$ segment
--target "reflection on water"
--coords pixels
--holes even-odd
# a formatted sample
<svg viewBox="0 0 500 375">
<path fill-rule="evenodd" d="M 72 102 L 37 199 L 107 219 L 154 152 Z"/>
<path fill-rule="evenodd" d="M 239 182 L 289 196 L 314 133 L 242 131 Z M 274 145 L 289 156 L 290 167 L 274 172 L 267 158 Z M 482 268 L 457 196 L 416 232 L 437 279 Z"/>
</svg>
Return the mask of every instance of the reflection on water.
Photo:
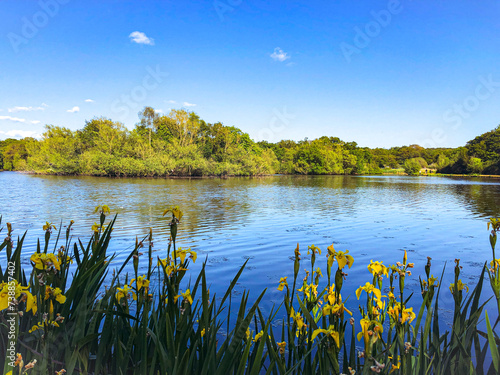
<svg viewBox="0 0 500 375">
<path fill-rule="evenodd" d="M 487 218 L 499 215 L 500 182 L 493 180 L 454 178 L 389 176 L 280 176 L 257 178 L 206 179 L 116 179 L 85 177 L 36 176 L 5 172 L 0 175 L 0 213 L 5 221 L 12 222 L 18 236 L 28 229 L 24 262 L 36 246 L 36 237 L 42 237 L 42 225 L 47 221 L 65 224 L 75 219 L 73 236 L 88 239 L 91 227 L 98 215 L 93 213 L 94 206 L 107 203 L 114 213 L 119 213 L 111 248 L 118 253 L 117 261 L 123 260 L 131 249 L 137 236 L 142 237 L 152 226 L 155 239 L 155 254 L 163 257 L 168 237 L 168 221 L 160 216 L 167 205 L 178 204 L 185 213 L 180 231 L 179 244 L 198 250 L 200 260 L 208 256 L 209 279 L 215 292 L 225 286 L 245 259 L 250 259 L 247 270 L 243 275 L 239 288 L 250 288 L 256 293 L 268 286 L 270 302 L 281 300 L 281 293 L 275 290 L 281 276 L 292 276 L 293 266 L 289 259 L 298 242 L 302 248 L 303 260 L 307 262 L 307 245 L 315 244 L 324 250 L 333 242 L 338 250 L 349 249 L 356 261 L 344 286 L 352 292 L 368 279 L 367 265 L 372 258 L 388 264 L 401 260 L 404 249 L 408 250 L 410 261 L 416 263 L 415 274 L 409 286 L 418 292 L 418 274 L 422 274 L 427 256 L 433 257 L 434 273 L 438 274 L 445 261 L 451 262 L 448 273 L 451 279 L 453 259 L 461 257 L 464 268 L 464 279 L 472 283 L 490 254 L 486 226 Z M 303 268 L 310 266 L 303 262 Z"/>
</svg>

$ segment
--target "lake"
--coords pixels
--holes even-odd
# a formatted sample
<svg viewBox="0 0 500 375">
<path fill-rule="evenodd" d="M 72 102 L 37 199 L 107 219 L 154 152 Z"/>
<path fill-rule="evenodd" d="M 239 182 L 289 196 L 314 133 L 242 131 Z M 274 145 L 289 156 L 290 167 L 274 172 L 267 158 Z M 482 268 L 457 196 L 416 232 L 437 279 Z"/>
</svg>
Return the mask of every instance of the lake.
<svg viewBox="0 0 500 375">
<path fill-rule="evenodd" d="M 16 236 L 28 231 L 23 260 L 26 265 L 35 249 L 37 237 L 43 238 L 42 226 L 48 221 L 59 227 L 60 221 L 66 226 L 71 219 L 75 220 L 73 236 L 88 240 L 92 224 L 99 219 L 93 212 L 96 205 L 107 204 L 118 216 L 110 249 L 119 255 L 114 263 L 124 260 L 133 248 L 136 236 L 142 238 L 153 227 L 155 256 L 165 257 L 169 233 L 168 220 L 161 215 L 167 205 L 179 205 L 185 213 L 179 228 L 178 246 L 189 247 L 198 252 L 198 260 L 192 268 L 195 272 L 207 256 L 208 280 L 211 284 L 211 292 L 221 293 L 245 260 L 250 259 L 236 290 L 236 295 L 249 288 L 253 299 L 267 286 L 264 309 L 282 301 L 282 293 L 276 290 L 280 277 L 293 275 L 293 251 L 299 242 L 303 260 L 302 268 L 311 269 L 306 246 L 314 244 L 326 252 L 326 247 L 333 243 L 336 250 L 349 250 L 355 261 L 344 284 L 343 295 L 350 296 L 349 307 L 358 310 L 354 289 L 372 279 L 366 267 L 370 260 L 380 260 L 388 265 L 402 260 L 404 250 L 408 251 L 409 261 L 415 263 L 412 277 L 407 278 L 406 284 L 415 293 L 415 304 L 420 304 L 418 275 L 423 275 L 428 255 L 433 259 L 432 274 L 439 276 L 444 263 L 448 262 L 442 307 L 452 306 L 452 299 L 447 287 L 453 279 L 454 258 L 460 258 L 463 269 L 462 279 L 470 285 L 474 285 L 484 261 L 492 259 L 486 226 L 489 217 L 500 215 L 500 181 L 495 179 L 391 176 L 276 176 L 255 178 L 203 179 L 113 179 L 109 178 L 42 176 L 3 172 L 0 176 L 0 213 L 3 217 L 2 224 L 12 222 Z M 322 254 L 318 261 L 325 271 L 326 258 Z M 142 259 L 140 268 L 147 269 L 147 259 Z M 483 291 L 491 294 L 488 284 Z"/>
</svg>

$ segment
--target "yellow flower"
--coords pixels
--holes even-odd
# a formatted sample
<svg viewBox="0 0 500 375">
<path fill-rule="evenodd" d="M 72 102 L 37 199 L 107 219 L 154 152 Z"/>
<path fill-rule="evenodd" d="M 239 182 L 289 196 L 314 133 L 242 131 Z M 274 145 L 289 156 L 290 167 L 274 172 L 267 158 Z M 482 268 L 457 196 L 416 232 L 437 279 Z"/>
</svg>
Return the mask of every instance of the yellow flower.
<svg viewBox="0 0 500 375">
<path fill-rule="evenodd" d="M 407 321 L 410 323 L 415 319 L 416 315 L 413 311 L 413 308 L 411 307 L 409 308 L 407 308 L 403 309 L 402 313 L 401 322 L 403 324 Z"/>
<path fill-rule="evenodd" d="M 365 345 L 365 349 L 370 341 L 373 343 L 377 341 L 381 336 L 382 331 L 383 333 L 383 327 L 381 323 L 372 319 L 371 321 L 366 317 L 360 320 L 360 324 L 362 328 L 362 332 L 359 332 L 357 336 L 358 341 L 364 338 Z M 370 328 L 373 324 L 373 328 L 371 330 Z"/>
<path fill-rule="evenodd" d="M 323 298 L 328 304 L 324 306 L 323 311 L 322 309 L 323 315 L 336 314 L 340 315 L 344 312 L 346 312 L 352 316 L 352 312 L 346 308 L 342 301 L 342 297 L 339 293 L 338 299 L 334 291 L 334 283 L 333 285 L 329 287 L 328 292 Z"/>
<path fill-rule="evenodd" d="M 366 291 L 367 293 L 368 294 L 373 293 L 380 301 L 381 297 L 381 291 L 368 282 L 366 282 L 365 286 L 359 287 L 356 291 L 356 295 L 359 301 L 360 296 L 362 291 Z"/>
<path fill-rule="evenodd" d="M 45 296 L 45 300 L 52 298 L 54 299 L 61 304 L 64 304 L 66 301 L 66 297 L 62 294 L 62 290 L 60 288 L 56 288 L 52 289 L 50 286 L 46 286 Z"/>
<path fill-rule="evenodd" d="M 32 311 L 32 313 L 34 316 L 37 312 L 37 299 L 30 293 L 26 291 L 27 297 L 26 308 L 26 312 Z"/>
<path fill-rule="evenodd" d="M 17 300 L 24 294 L 26 295 L 27 303 L 30 302 L 30 308 L 34 298 L 28 290 L 29 286 L 24 287 L 15 280 L 14 281 L 14 287 L 12 284 L 4 282 L 0 283 L 0 311 L 1 311 L 9 307 L 9 302 L 14 302 L 12 299 L 12 288 L 14 289 L 14 293 L 13 297 Z"/>
<path fill-rule="evenodd" d="M 178 220 L 176 221 L 180 221 L 183 216 L 183 212 L 180 210 L 179 206 L 170 206 L 170 207 L 166 209 L 163 213 L 163 217 L 164 216 L 169 212 L 172 212 L 173 216 Z"/>
<path fill-rule="evenodd" d="M 65 264 L 65 265 L 74 263 L 73 262 L 73 261 L 69 256 L 65 255 L 63 251 L 58 249 L 57 260 L 59 263 L 60 264 Z"/>
<path fill-rule="evenodd" d="M 500 259 L 495 259 L 495 260 L 490 262 L 490 264 L 491 268 L 495 270 L 500 267 Z"/>
<path fill-rule="evenodd" d="M 361 341 L 361 337 L 362 339 L 364 336 L 365 342 L 367 344 L 369 339 L 368 332 L 370 325 L 371 324 L 369 319 L 365 318 L 364 318 L 360 320 L 360 324 L 362 329 L 362 332 L 359 332 L 357 336 L 358 341 Z"/>
<path fill-rule="evenodd" d="M 99 205 L 95 207 L 94 213 L 100 212 L 104 214 L 110 214 L 110 210 L 108 206 L 106 205 Z"/>
<path fill-rule="evenodd" d="M 400 369 L 400 367 L 401 363 L 399 361 L 397 365 L 392 364 L 392 369 L 391 367 L 390 373 L 391 373 L 399 369 Z"/>
<path fill-rule="evenodd" d="M 282 291 L 283 291 L 283 290 L 286 285 L 288 289 L 288 285 L 286 279 L 287 281 L 287 277 L 282 277 L 284 278 L 280 278 L 279 285 L 277 289 L 277 290 Z"/>
<path fill-rule="evenodd" d="M 201 332 L 201 337 L 204 337 L 205 333 L 205 328 L 203 328 Z"/>
<path fill-rule="evenodd" d="M 429 286 L 432 286 L 437 287 L 439 284 L 437 277 L 436 279 L 432 274 L 431 277 L 429 279 Z"/>
<path fill-rule="evenodd" d="M 403 261 L 403 265 L 406 266 L 407 262 L 407 252 L 405 249 Z"/>
<path fill-rule="evenodd" d="M 116 287 L 117 292 L 116 295 L 117 302 L 120 302 L 122 298 L 128 298 L 129 293 L 132 292 L 133 298 L 135 301 L 137 298 L 137 297 L 135 293 L 129 285 L 124 285 L 123 288 Z"/>
<path fill-rule="evenodd" d="M 388 268 L 382 264 L 384 262 L 375 261 L 374 263 L 373 260 L 370 261 L 370 265 L 368 265 L 368 269 L 372 274 L 374 276 L 380 275 L 384 275 L 387 277 L 389 277 L 388 272 Z"/>
<path fill-rule="evenodd" d="M 19 353 L 17 353 L 16 356 L 16 361 L 14 363 L 14 367 L 20 366 L 18 367 L 22 368 L 23 366 L 23 359 L 21 354 Z"/>
<path fill-rule="evenodd" d="M 314 244 L 310 246 L 308 246 L 308 254 L 310 253 L 309 250 L 313 253 L 315 253 L 321 255 L 321 250 L 318 246 L 317 248 Z"/>
<path fill-rule="evenodd" d="M 91 229 L 92 231 L 97 233 L 101 227 L 100 225 L 95 222 L 94 225 L 92 225 Z"/>
<path fill-rule="evenodd" d="M 352 316 L 352 312 L 346 308 L 344 304 L 343 303 L 339 303 L 339 304 L 330 305 L 326 305 L 323 309 L 323 315 L 336 314 L 342 314 L 343 312 L 347 312 L 348 314 Z"/>
<path fill-rule="evenodd" d="M 350 255 L 348 255 L 349 250 L 346 250 L 346 252 L 342 252 L 342 251 L 337 252 L 336 257 L 338 264 L 339 268 L 341 269 L 348 265 L 349 269 L 351 267 L 354 261 L 353 257 Z"/>
<path fill-rule="evenodd" d="M 312 336 L 312 340 L 314 340 L 316 336 L 320 333 L 325 333 L 323 334 L 329 335 L 333 338 L 337 346 L 337 348 L 340 348 L 339 341 L 339 332 L 336 331 L 334 326 L 332 325 L 330 325 L 328 329 L 318 329 L 314 331 L 313 332 Z"/>
<path fill-rule="evenodd" d="M 487 226 L 489 231 L 490 225 L 491 225 L 493 230 L 496 231 L 498 231 L 500 228 L 500 218 L 490 218 L 490 222 L 488 222 Z"/>
<path fill-rule="evenodd" d="M 136 280 L 135 278 L 130 281 L 130 284 L 136 282 L 136 287 L 138 291 L 142 289 L 144 287 L 146 291 L 148 290 L 150 282 L 151 281 L 147 280 L 145 275 L 141 275 L 143 276 L 138 276 L 138 278 Z"/>
<path fill-rule="evenodd" d="M 295 313 L 295 312 L 292 306 L 290 316 L 294 321 L 297 325 L 298 329 L 299 332 L 303 327 L 307 327 L 308 326 L 304 323 L 303 318 L 300 313 Z"/>
<path fill-rule="evenodd" d="M 257 342 L 263 335 L 263 331 L 261 331 L 257 334 L 256 334 L 254 339 L 252 340 L 255 342 Z"/>
<path fill-rule="evenodd" d="M 56 230 L 56 229 L 55 225 L 51 224 L 53 223 L 45 222 L 47 223 L 43 226 L 43 230 L 46 231 L 51 231 L 53 227 L 54 230 Z"/>
<path fill-rule="evenodd" d="M 250 336 L 251 332 L 250 333 L 250 328 L 248 327 L 246 331 L 246 335 L 247 341 Z"/>
<path fill-rule="evenodd" d="M 323 277 L 321 270 L 318 266 L 314 272 L 314 274 L 319 276 L 322 277 Z"/>
<path fill-rule="evenodd" d="M 30 259 L 33 263 L 32 265 L 37 269 L 41 270 L 45 270 L 48 268 L 55 267 L 55 269 L 59 271 L 60 269 L 60 263 L 59 261 L 53 253 L 34 253 L 30 258 Z"/>
<path fill-rule="evenodd" d="M 35 324 L 29 331 L 29 333 L 35 332 L 34 331 L 39 329 L 43 329 L 46 327 L 52 326 L 55 327 L 59 327 L 59 325 L 58 323 L 54 321 L 49 321 L 45 320 L 42 322 L 38 322 L 36 326 Z"/>
<path fill-rule="evenodd" d="M 279 349 L 279 352 L 282 356 L 285 353 L 286 343 L 285 341 L 281 342 L 277 342 L 277 345 Z"/>
<path fill-rule="evenodd" d="M 183 299 L 189 302 L 190 306 L 193 302 L 193 301 L 192 297 L 190 293 L 190 289 L 187 289 L 186 292 L 182 293 L 181 291 L 181 295 L 178 295 L 174 297 L 174 302 L 177 302 L 178 298 L 182 295 Z"/>
<path fill-rule="evenodd" d="M 178 248 L 180 249 L 176 250 L 176 255 L 178 259 L 179 257 L 182 264 L 189 253 L 189 258 L 193 260 L 193 263 L 195 263 L 197 258 L 197 254 L 195 251 L 191 251 L 191 249 L 186 249 Z"/>
<path fill-rule="evenodd" d="M 459 279 L 457 283 L 457 289 L 459 292 L 465 289 L 468 293 L 469 291 L 469 290 L 468 286 L 461 281 L 461 279 Z M 455 285 L 456 284 L 452 283 L 449 288 L 452 294 L 454 293 Z"/>
</svg>

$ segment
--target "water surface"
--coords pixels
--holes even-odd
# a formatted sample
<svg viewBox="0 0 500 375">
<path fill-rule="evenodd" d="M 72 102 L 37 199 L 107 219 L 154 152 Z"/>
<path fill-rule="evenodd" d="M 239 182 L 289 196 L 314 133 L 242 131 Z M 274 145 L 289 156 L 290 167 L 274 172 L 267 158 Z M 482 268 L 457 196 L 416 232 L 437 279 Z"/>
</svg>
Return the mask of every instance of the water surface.
<svg viewBox="0 0 500 375">
<path fill-rule="evenodd" d="M 118 254 L 117 262 L 126 258 L 132 249 L 136 236 L 146 236 L 149 227 L 153 227 L 155 256 L 165 257 L 168 235 L 168 221 L 161 215 L 167 204 L 179 205 L 184 212 L 178 240 L 179 245 L 198 251 L 199 262 L 193 266 L 195 271 L 207 256 L 210 290 L 220 293 L 245 260 L 250 259 L 236 290 L 250 289 L 252 298 L 268 286 L 267 308 L 274 302 L 281 302 L 282 294 L 275 289 L 280 277 L 293 275 L 292 253 L 299 242 L 303 259 L 303 268 L 310 269 L 307 246 L 313 244 L 325 251 L 332 242 L 337 250 L 349 250 L 356 260 L 350 271 L 343 294 L 350 295 L 352 307 L 357 307 L 353 291 L 371 278 L 366 268 L 371 259 L 390 264 L 402 259 L 404 250 L 408 251 L 409 261 L 415 263 L 414 275 L 407 280 L 407 286 L 419 294 L 418 275 L 422 275 L 427 256 L 433 257 L 433 273 L 439 274 L 444 263 L 448 261 L 447 284 L 452 280 L 454 258 L 462 259 L 464 281 L 473 286 L 485 260 L 490 260 L 491 256 L 486 225 L 488 217 L 500 215 L 500 184 L 499 180 L 434 177 L 374 176 L 279 176 L 256 178 L 205 179 L 112 179 L 108 178 L 40 176 L 3 172 L 0 176 L 0 213 L 5 221 L 12 222 L 17 236 L 28 230 L 23 261 L 28 264 L 29 255 L 34 251 L 37 237 L 43 237 L 42 226 L 46 221 L 66 225 L 71 219 L 75 220 L 73 236 L 87 240 L 91 234 L 91 226 L 99 217 L 92 212 L 96 205 L 109 204 L 113 213 L 119 213 L 110 250 Z M 451 297 L 443 297 L 444 304 L 451 306 Z M 322 255 L 318 260 L 323 266 L 326 260 Z M 146 269 L 147 261 L 143 259 L 140 267 Z"/>
</svg>

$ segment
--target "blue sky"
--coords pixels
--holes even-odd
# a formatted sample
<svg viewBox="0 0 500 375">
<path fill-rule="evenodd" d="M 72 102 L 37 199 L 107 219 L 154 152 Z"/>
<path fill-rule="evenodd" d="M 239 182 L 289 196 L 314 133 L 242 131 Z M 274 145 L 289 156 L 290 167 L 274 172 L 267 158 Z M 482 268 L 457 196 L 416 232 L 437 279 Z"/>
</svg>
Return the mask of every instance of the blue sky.
<svg viewBox="0 0 500 375">
<path fill-rule="evenodd" d="M 429 147 L 455 147 L 500 124 L 500 2 L 492 0 L 476 2 L 462 0 L 450 1 L 397 0 L 383 1 L 266 1 L 262 0 L 146 1 L 4 0 L 0 6 L 0 138 L 42 134 L 45 123 L 64 126 L 74 130 L 82 128 L 87 120 L 100 115 L 122 122 L 131 130 L 137 121 L 137 113 L 147 105 L 166 112 L 171 108 L 183 108 L 194 111 L 207 121 L 237 126 L 257 140 L 312 139 L 323 135 L 334 136 L 369 147 L 387 147 L 417 143 Z"/>
</svg>

